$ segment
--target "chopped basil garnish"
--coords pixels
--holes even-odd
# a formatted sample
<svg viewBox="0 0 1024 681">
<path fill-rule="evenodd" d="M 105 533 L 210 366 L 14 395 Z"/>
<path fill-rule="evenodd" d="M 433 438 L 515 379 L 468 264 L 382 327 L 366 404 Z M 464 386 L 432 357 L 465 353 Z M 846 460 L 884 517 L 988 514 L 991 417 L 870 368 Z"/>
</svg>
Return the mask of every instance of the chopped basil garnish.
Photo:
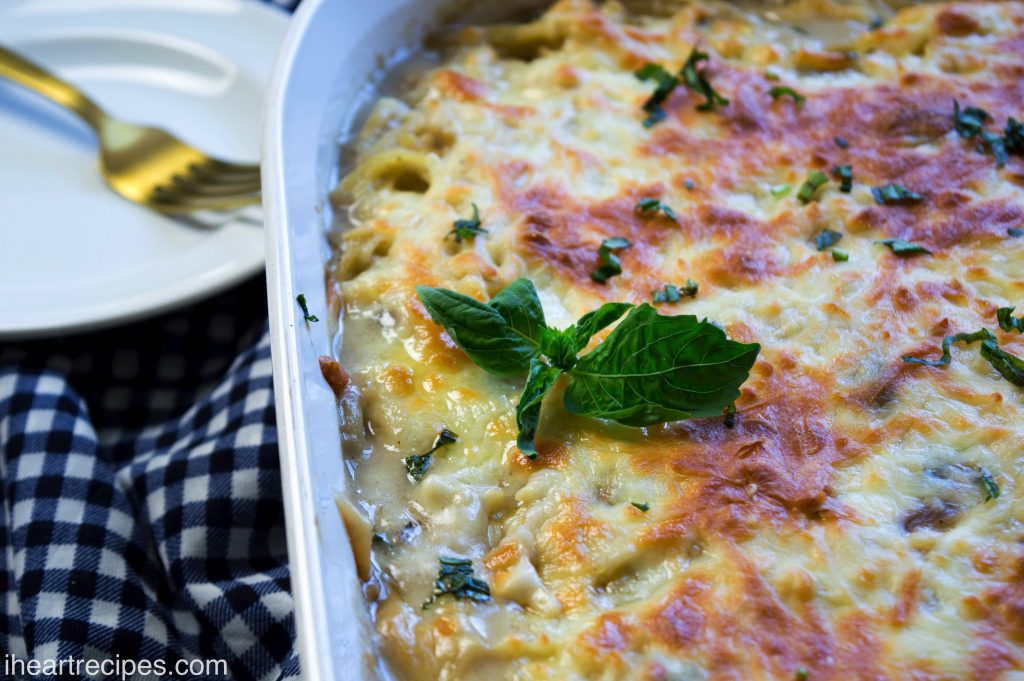
<svg viewBox="0 0 1024 681">
<path fill-rule="evenodd" d="M 1024 124 L 1013 117 L 1009 117 L 1006 127 L 1004 129 L 1004 145 L 1008 153 L 1024 153 Z"/>
<path fill-rule="evenodd" d="M 983 467 L 979 467 L 979 478 L 986 493 L 986 501 L 998 499 L 1000 495 L 1000 488 L 991 474 Z"/>
<path fill-rule="evenodd" d="M 884 21 L 880 15 L 874 15 L 868 24 L 868 28 L 873 31 L 883 27 Z"/>
<path fill-rule="evenodd" d="M 984 130 L 984 125 L 992 118 L 987 112 L 979 108 L 970 106 L 961 109 L 958 101 L 954 98 L 954 128 L 962 138 L 970 140 L 976 137 L 980 139 L 979 150 L 991 154 L 995 159 L 997 168 L 1003 168 L 1007 162 L 1009 153 L 1024 153 L 1024 124 L 1012 117 L 1009 118 L 1002 137 L 995 133 Z"/>
<path fill-rule="evenodd" d="M 981 342 L 980 353 L 1005 379 L 1017 386 L 1024 387 L 1024 360 L 1002 350 L 994 339 L 986 339 Z"/>
<path fill-rule="evenodd" d="M 304 294 L 297 294 L 296 300 L 302 311 L 304 319 L 306 323 L 319 321 L 318 317 L 310 314 L 307 306 L 307 302 Z"/>
<path fill-rule="evenodd" d="M 808 681 L 808 670 L 804 667 L 798 667 L 794 675 L 795 681 Z"/>
<path fill-rule="evenodd" d="M 1011 315 L 1015 307 L 1002 307 L 997 310 L 997 319 L 1001 329 L 1008 332 L 1015 330 L 1019 333 L 1024 333 L 1024 317 L 1015 318 Z"/>
<path fill-rule="evenodd" d="M 938 360 L 928 360 L 904 355 L 901 359 L 905 362 L 923 365 L 933 367 L 941 367 L 948 366 L 951 361 L 950 349 L 953 344 L 959 342 L 971 343 L 980 340 L 995 339 L 987 329 L 983 329 L 973 333 L 961 333 L 945 337 L 942 343 L 942 357 Z"/>
<path fill-rule="evenodd" d="M 407 471 L 407 475 L 411 483 L 417 483 L 421 481 L 432 463 L 433 459 L 433 455 L 439 448 L 448 444 L 452 444 L 458 442 L 458 436 L 447 429 L 443 429 L 437 436 L 431 449 L 423 454 L 411 455 L 402 459 Z"/>
<path fill-rule="evenodd" d="M 644 127 L 649 128 L 667 117 L 663 107 L 664 103 L 679 84 L 679 79 L 657 64 L 647 63 L 635 72 L 635 76 L 642 81 L 654 81 L 656 85 L 655 90 L 641 108 L 649 115 L 643 122 Z"/>
<path fill-rule="evenodd" d="M 814 242 L 817 250 L 819 251 L 823 251 L 836 244 L 842 239 L 843 235 L 839 232 L 828 229 L 824 229 L 816 235 Z"/>
<path fill-rule="evenodd" d="M 520 450 L 531 459 L 537 452 L 533 441 L 543 398 L 563 372 L 570 378 L 564 394 L 565 408 L 574 414 L 615 421 L 630 426 L 643 426 L 677 420 L 718 415 L 737 398 L 761 347 L 757 344 L 744 344 L 729 339 L 720 327 L 691 315 L 662 316 L 648 304 L 607 303 L 580 318 L 576 324 L 564 330 L 547 327 L 538 294 L 530 280 L 519 279 L 486 304 L 450 290 L 417 286 L 417 293 L 429 313 L 480 368 L 499 375 L 530 374 L 517 409 Z M 620 324 L 593 351 L 578 357 L 594 335 L 625 315 Z"/>
<path fill-rule="evenodd" d="M 434 589 L 432 597 L 422 605 L 424 609 L 445 595 L 450 595 L 457 599 L 471 600 L 475 602 L 487 602 L 491 600 L 490 590 L 487 583 L 473 576 L 472 560 L 446 557 L 439 558 L 440 568 L 438 575 L 434 582 Z"/>
<path fill-rule="evenodd" d="M 784 196 L 790 192 L 792 188 L 790 184 L 781 184 L 775 185 L 769 188 L 770 193 L 777 198 Z"/>
<path fill-rule="evenodd" d="M 766 80 L 773 81 L 780 81 L 780 76 L 776 73 L 772 71 L 766 70 L 763 74 Z"/>
<path fill-rule="evenodd" d="M 1008 228 L 1007 231 L 1008 236 L 1016 238 L 1024 237 L 1024 228 Z"/>
<path fill-rule="evenodd" d="M 478 235 L 487 233 L 487 231 L 481 227 L 481 222 L 477 205 L 473 202 L 473 215 L 472 219 L 464 219 L 456 220 L 453 224 L 453 228 L 445 237 L 454 236 L 456 243 L 460 243 L 464 240 L 471 239 Z"/>
<path fill-rule="evenodd" d="M 924 197 L 916 192 L 908 189 L 898 184 L 890 183 L 885 185 L 871 188 L 871 192 L 874 199 L 879 205 L 909 203 L 914 203 L 922 201 Z"/>
<path fill-rule="evenodd" d="M 695 184 L 692 179 L 688 178 L 684 180 L 684 187 L 688 190 L 692 190 L 695 188 Z"/>
<path fill-rule="evenodd" d="M 652 301 L 655 303 L 675 303 L 680 301 L 682 297 L 694 297 L 698 294 L 699 288 L 699 284 L 691 279 L 687 279 L 685 284 L 681 287 L 667 284 L 661 289 L 652 292 Z"/>
<path fill-rule="evenodd" d="M 636 508 L 642 512 L 646 513 L 650 508 L 649 504 L 645 503 L 637 502 L 631 502 L 631 505 Z"/>
<path fill-rule="evenodd" d="M 694 47 L 677 77 L 658 64 L 648 62 L 633 74 L 641 81 L 653 81 L 656 85 L 655 90 L 642 106 L 643 111 L 649 115 L 642 123 L 647 129 L 665 119 L 667 115 L 662 107 L 681 81 L 689 88 L 703 95 L 706 101 L 696 107 L 701 111 L 713 110 L 716 105 L 728 105 L 730 101 L 715 91 L 707 79 L 705 69 L 697 69 L 698 64 L 709 59 L 709 55 Z"/>
<path fill-rule="evenodd" d="M 833 168 L 833 174 L 837 176 L 840 180 L 840 191 L 844 193 L 850 193 L 852 189 L 853 178 L 852 173 L 852 167 L 848 164 L 840 165 Z"/>
<path fill-rule="evenodd" d="M 849 144 L 848 140 L 845 137 L 837 136 L 833 138 L 834 143 L 839 147 L 843 149 L 848 148 Z"/>
<path fill-rule="evenodd" d="M 800 94 L 790 86 L 774 86 L 769 91 L 769 95 L 775 100 L 783 96 L 788 96 L 792 98 L 797 108 L 802 108 L 806 100 L 806 97 Z"/>
<path fill-rule="evenodd" d="M 613 237 L 602 241 L 598 251 L 599 267 L 591 273 L 591 279 L 598 283 L 605 283 L 609 278 L 622 274 L 621 260 L 613 252 L 631 247 L 630 241 L 622 237 Z"/>
<path fill-rule="evenodd" d="M 845 262 L 849 260 L 849 256 L 848 252 L 842 249 L 836 248 L 831 251 L 832 258 L 836 262 Z"/>
<path fill-rule="evenodd" d="M 930 254 L 931 251 L 920 245 L 909 242 L 899 238 L 891 238 L 875 241 L 875 243 L 887 246 L 895 255 L 902 256 L 906 256 L 918 254 Z"/>
<path fill-rule="evenodd" d="M 989 118 L 988 113 L 980 108 L 969 106 L 961 110 L 959 102 L 954 98 L 954 126 L 957 133 L 962 137 L 966 139 L 972 139 L 983 131 L 984 124 Z"/>
<path fill-rule="evenodd" d="M 947 336 L 942 343 L 942 357 L 938 360 L 928 360 L 907 356 L 902 357 L 902 361 L 933 367 L 941 367 L 948 366 L 951 361 L 950 347 L 955 343 L 960 342 L 972 343 L 981 340 L 980 354 L 1007 380 L 1015 385 L 1024 387 L 1024 360 L 1004 351 L 998 347 L 997 340 L 989 330 L 984 328 L 974 333 L 963 333 Z"/>
<path fill-rule="evenodd" d="M 806 181 L 801 186 L 796 197 L 805 204 L 810 202 L 819 188 L 828 182 L 828 176 L 823 172 L 816 170 L 811 172 Z"/>
<path fill-rule="evenodd" d="M 646 216 L 652 216 L 656 214 L 660 211 L 668 218 L 674 222 L 678 222 L 676 216 L 671 207 L 655 198 L 643 198 L 637 204 L 635 209 L 638 214 Z"/>
<path fill-rule="evenodd" d="M 682 78 L 687 87 L 705 97 L 706 101 L 697 106 L 697 110 L 702 111 L 714 110 L 717 105 L 726 106 L 730 104 L 729 100 L 714 90 L 707 78 L 706 69 L 697 69 L 698 64 L 709 59 L 709 55 L 694 47 L 687 59 L 681 71 Z"/>
</svg>

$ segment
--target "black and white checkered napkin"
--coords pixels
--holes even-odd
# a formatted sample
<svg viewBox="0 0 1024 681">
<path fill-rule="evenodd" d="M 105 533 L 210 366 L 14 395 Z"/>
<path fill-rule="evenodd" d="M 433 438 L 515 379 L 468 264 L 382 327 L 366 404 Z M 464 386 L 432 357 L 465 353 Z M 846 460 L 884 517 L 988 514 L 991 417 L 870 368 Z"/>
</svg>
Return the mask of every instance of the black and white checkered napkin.
<svg viewBox="0 0 1024 681">
<path fill-rule="evenodd" d="M 298 677 L 273 402 L 265 287 L 262 275 L 232 291 L 178 313 L 117 329 L 52 341 L 0 345 L 0 600 L 0 680 L 18 676 L 17 661 L 158 660 L 171 670 L 179 660 L 225 661 L 228 673 L 204 673 L 202 677 L 265 680 Z M 299 0 L 264 0 L 291 10 Z"/>
<path fill-rule="evenodd" d="M 169 667 L 178 660 L 226 660 L 231 679 L 277 679 L 298 676 L 274 415 L 263 277 L 183 312 L 132 326 L 61 340 L 0 347 L 0 641 L 0 679 L 11 655 L 23 660 L 96 659 L 161 660 Z"/>
</svg>

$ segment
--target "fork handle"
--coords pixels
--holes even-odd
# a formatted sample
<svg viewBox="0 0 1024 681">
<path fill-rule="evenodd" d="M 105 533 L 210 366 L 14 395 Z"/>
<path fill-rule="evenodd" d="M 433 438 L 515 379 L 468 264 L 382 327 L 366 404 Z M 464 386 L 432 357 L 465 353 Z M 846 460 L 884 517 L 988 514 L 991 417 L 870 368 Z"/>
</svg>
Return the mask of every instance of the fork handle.
<svg viewBox="0 0 1024 681">
<path fill-rule="evenodd" d="M 101 108 L 80 90 L 38 65 L 0 45 L 0 76 L 11 80 L 76 113 L 98 132 L 107 118 Z"/>
</svg>

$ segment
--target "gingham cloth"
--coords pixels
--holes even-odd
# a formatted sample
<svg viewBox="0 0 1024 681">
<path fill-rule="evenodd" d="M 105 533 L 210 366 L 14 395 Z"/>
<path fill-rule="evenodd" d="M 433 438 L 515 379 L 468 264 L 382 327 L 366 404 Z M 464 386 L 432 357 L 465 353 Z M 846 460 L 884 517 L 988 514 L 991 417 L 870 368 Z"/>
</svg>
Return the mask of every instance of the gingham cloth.
<svg viewBox="0 0 1024 681">
<path fill-rule="evenodd" d="M 276 442 L 264 281 L 260 277 L 224 295 L 180 313 L 128 327 L 56 341 L 8 345 L 0 351 L 0 588 L 4 604 L 0 627 L 0 651 L 28 660 L 92 659 L 163 660 L 169 666 L 179 659 L 227 660 L 230 679 L 277 679 L 298 676 Z"/>
</svg>

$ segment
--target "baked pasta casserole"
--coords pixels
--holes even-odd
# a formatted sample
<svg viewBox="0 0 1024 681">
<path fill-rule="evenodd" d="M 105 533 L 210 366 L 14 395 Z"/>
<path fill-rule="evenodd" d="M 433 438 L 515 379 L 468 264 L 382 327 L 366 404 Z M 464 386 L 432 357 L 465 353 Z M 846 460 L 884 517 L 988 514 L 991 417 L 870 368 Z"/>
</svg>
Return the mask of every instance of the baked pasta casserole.
<svg viewBox="0 0 1024 681">
<path fill-rule="evenodd" d="M 753 10 L 729 4 L 560 0 L 540 16 L 518 23 L 455 28 L 436 37 L 393 95 L 380 97 L 350 143 L 335 203 L 344 219 L 327 279 L 340 322 L 335 373 L 351 496 L 340 501 L 380 646 L 382 676 L 400 679 L 1024 679 L 1024 390 L 1024 321 L 1010 309 L 1024 301 L 1024 5 L 1013 1 L 886 6 L 817 0 Z"/>
</svg>

